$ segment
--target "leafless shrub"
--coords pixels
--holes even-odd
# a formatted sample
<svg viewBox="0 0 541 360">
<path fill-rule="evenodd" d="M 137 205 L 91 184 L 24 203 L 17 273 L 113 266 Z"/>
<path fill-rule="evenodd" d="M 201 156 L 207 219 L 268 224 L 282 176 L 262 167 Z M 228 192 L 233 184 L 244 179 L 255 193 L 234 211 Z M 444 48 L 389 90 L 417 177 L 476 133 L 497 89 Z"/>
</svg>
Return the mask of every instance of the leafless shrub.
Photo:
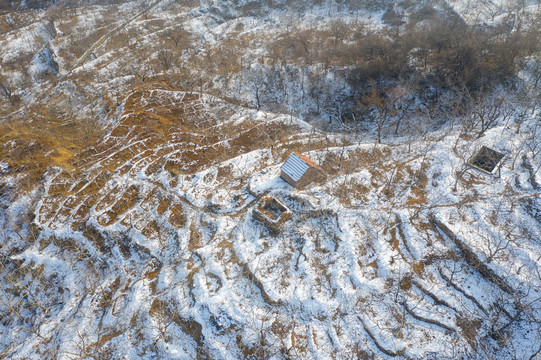
<svg viewBox="0 0 541 360">
<path fill-rule="evenodd" d="M 191 36 L 189 32 L 187 32 L 182 25 L 167 29 L 164 33 L 165 38 L 173 42 L 176 49 L 179 45 L 183 48 L 186 48 L 191 42 Z"/>
<path fill-rule="evenodd" d="M 158 51 L 157 56 L 158 61 L 163 70 L 167 72 L 173 65 L 174 57 L 174 56 L 173 52 L 169 49 L 162 49 Z"/>
<path fill-rule="evenodd" d="M 7 100 L 11 100 L 11 98 L 12 94 L 10 89 L 5 78 L 6 77 L 4 77 L 0 75 L 0 92 Z"/>
</svg>

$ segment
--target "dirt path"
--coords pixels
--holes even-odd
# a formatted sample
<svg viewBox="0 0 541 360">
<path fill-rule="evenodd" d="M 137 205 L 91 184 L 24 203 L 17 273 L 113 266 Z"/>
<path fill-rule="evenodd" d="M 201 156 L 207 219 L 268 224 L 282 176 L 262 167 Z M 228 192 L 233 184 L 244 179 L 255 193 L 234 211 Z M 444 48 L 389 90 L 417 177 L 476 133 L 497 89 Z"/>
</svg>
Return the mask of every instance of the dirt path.
<svg viewBox="0 0 541 360">
<path fill-rule="evenodd" d="M 99 39 L 79 58 L 73 68 L 69 71 L 67 75 L 71 74 L 75 70 L 79 67 L 82 66 L 89 56 L 98 48 L 106 42 L 109 38 L 129 24 L 145 14 L 151 10 L 159 4 L 165 0 L 157 0 L 151 5 L 147 8 L 139 13 L 135 15 L 104 35 Z"/>
<path fill-rule="evenodd" d="M 206 206 L 200 207 L 194 204 L 186 198 L 178 194 L 173 191 L 167 189 L 164 185 L 160 183 L 155 181 L 151 181 L 151 183 L 172 197 L 177 199 L 186 205 L 191 209 L 197 212 L 202 212 L 209 213 L 216 216 L 224 216 L 233 217 L 244 212 L 245 212 L 264 196 L 267 195 L 268 192 L 258 195 L 250 193 L 250 195 L 255 199 L 250 200 L 234 211 L 230 212 L 220 212 Z"/>
</svg>

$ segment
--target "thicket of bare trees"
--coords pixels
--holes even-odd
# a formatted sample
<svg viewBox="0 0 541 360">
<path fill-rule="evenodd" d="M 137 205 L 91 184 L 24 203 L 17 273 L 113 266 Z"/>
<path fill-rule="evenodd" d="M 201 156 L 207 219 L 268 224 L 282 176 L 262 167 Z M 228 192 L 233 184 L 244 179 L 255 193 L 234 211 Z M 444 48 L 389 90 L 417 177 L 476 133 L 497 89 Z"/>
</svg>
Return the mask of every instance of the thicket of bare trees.
<svg viewBox="0 0 541 360">
<path fill-rule="evenodd" d="M 539 39 L 541 27 L 517 22 L 517 16 L 505 19 L 500 25 L 488 26 L 469 25 L 449 8 L 437 9 L 425 1 L 406 16 L 403 8 L 388 6 L 384 18 L 387 29 L 374 31 L 360 21 L 346 22 L 338 18 L 323 27 L 298 28 L 293 21 L 286 21 L 285 29 L 274 41 L 258 46 L 258 59 L 247 59 L 245 49 L 253 46 L 257 39 L 250 35 L 222 39 L 217 45 L 210 45 L 200 38 L 198 45 L 182 27 L 169 29 L 163 34 L 170 50 L 161 50 L 158 55 L 162 71 L 175 72 L 175 65 L 170 64 L 168 53 L 179 54 L 178 48 L 185 49 L 193 45 L 196 50 L 183 58 L 183 65 L 192 76 L 179 82 L 180 85 L 194 87 L 202 91 L 223 94 L 224 90 L 249 102 L 256 108 L 283 111 L 329 119 L 332 123 L 353 125 L 372 124 L 376 130 L 377 141 L 381 142 L 387 133 L 399 133 L 402 127 L 409 128 L 408 120 L 424 109 L 438 107 L 439 114 L 452 112 L 448 119 L 459 118 L 465 132 L 481 136 L 498 121 L 507 121 L 511 111 L 508 101 L 494 93 L 494 89 L 516 90 L 518 72 L 541 47 Z M 530 64 L 533 80 L 540 78 L 535 65 Z M 342 6 L 355 7 L 342 1 Z M 288 6 L 294 6 L 294 2 L 288 2 Z"/>
<path fill-rule="evenodd" d="M 10 88 L 6 80 L 3 76 L 0 76 L 0 94 L 8 100 L 10 100 L 12 95 Z"/>
</svg>

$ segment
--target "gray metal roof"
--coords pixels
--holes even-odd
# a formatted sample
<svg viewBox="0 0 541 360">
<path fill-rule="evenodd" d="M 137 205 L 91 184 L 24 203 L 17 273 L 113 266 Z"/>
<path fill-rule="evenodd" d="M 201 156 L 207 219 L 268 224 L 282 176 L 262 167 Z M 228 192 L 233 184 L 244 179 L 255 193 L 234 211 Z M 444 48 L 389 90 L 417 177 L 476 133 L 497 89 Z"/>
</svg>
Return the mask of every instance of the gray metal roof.
<svg viewBox="0 0 541 360">
<path fill-rule="evenodd" d="M 282 165 L 281 170 L 290 177 L 293 181 L 299 181 L 304 174 L 308 170 L 309 166 L 306 162 L 294 153 L 291 153 L 286 162 Z"/>
</svg>

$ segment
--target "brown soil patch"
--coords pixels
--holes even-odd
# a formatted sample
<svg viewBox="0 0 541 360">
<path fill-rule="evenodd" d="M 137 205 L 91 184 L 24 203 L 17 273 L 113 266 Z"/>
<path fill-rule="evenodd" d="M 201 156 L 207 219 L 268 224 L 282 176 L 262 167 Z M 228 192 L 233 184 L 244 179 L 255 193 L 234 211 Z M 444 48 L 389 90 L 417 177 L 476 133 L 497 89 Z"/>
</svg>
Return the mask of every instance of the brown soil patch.
<svg viewBox="0 0 541 360">
<path fill-rule="evenodd" d="M 98 223 L 103 226 L 108 226 L 112 224 L 116 221 L 117 217 L 117 214 L 114 212 L 110 210 L 98 216 Z"/>
<path fill-rule="evenodd" d="M 158 206 L 157 211 L 159 215 L 163 215 L 167 209 L 169 205 L 169 201 L 168 199 L 165 199 L 161 200 Z"/>
<path fill-rule="evenodd" d="M 170 224 L 176 227 L 183 227 L 185 226 L 187 221 L 186 217 L 183 212 L 183 206 L 179 204 L 175 204 L 170 207 L 171 213 L 169 219 Z"/>
</svg>

